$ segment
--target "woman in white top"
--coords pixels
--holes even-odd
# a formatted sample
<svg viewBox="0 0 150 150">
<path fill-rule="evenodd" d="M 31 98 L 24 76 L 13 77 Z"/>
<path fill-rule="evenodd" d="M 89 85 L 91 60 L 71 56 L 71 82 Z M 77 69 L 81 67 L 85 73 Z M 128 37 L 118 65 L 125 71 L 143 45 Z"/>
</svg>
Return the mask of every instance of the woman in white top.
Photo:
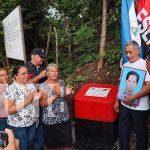
<svg viewBox="0 0 150 150">
<path fill-rule="evenodd" d="M 20 143 L 20 150 L 30 150 L 31 148 L 32 141 L 35 133 L 36 125 L 35 127 L 36 117 L 36 111 L 34 106 L 32 103 L 36 90 L 33 84 L 31 83 L 27 83 L 28 81 L 28 71 L 26 67 L 22 65 L 15 67 L 13 73 L 15 80 L 6 90 L 5 95 L 5 106 L 8 111 L 8 117 L 7 122 L 9 126 L 13 131 L 15 135 L 16 138 L 19 139 Z"/>
</svg>

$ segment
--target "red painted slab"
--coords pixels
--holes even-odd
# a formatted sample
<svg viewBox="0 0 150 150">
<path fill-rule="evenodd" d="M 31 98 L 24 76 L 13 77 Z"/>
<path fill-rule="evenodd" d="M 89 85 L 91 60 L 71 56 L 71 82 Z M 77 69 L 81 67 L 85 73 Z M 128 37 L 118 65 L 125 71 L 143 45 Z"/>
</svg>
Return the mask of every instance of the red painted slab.
<svg viewBox="0 0 150 150">
<path fill-rule="evenodd" d="M 98 84 L 92 83 L 94 84 L 87 84 L 82 87 L 81 88 L 77 93 L 75 97 L 75 118 L 85 119 L 99 121 L 110 122 L 114 122 L 117 118 L 118 115 L 117 114 L 114 110 L 113 106 L 115 102 L 118 90 L 118 86 L 117 85 L 105 84 Z M 107 88 L 111 88 L 111 89 L 107 97 L 106 97 L 86 96 L 85 94 L 90 87 Z"/>
</svg>

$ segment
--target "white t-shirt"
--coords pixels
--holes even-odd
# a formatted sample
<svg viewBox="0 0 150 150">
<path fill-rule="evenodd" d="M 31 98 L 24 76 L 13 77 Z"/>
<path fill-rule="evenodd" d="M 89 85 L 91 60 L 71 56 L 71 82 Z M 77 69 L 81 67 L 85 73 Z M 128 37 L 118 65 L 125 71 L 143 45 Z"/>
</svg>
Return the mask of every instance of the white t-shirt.
<svg viewBox="0 0 150 150">
<path fill-rule="evenodd" d="M 140 58 L 138 61 L 132 63 L 128 62 L 123 65 L 123 67 L 129 67 L 137 69 L 140 69 L 146 71 L 146 74 L 145 81 L 149 81 L 150 80 L 150 76 L 146 68 L 146 61 Z M 132 107 L 122 102 L 120 103 L 123 105 L 126 107 L 127 107 L 134 110 L 148 110 L 149 108 L 149 99 L 148 95 L 141 97 L 139 103 L 139 105 L 138 106 L 134 106 L 134 108 L 132 105 Z"/>
</svg>

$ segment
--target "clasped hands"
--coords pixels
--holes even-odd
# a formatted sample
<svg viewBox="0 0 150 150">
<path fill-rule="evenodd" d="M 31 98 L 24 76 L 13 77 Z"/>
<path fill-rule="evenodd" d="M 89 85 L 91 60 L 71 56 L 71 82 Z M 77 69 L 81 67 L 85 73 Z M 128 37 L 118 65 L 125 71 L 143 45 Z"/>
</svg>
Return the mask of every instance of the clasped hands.
<svg viewBox="0 0 150 150">
<path fill-rule="evenodd" d="M 51 88 L 54 93 L 53 97 L 54 96 L 56 98 L 58 98 L 61 94 L 63 90 L 64 86 L 63 88 L 60 83 L 58 83 L 53 86 Z M 68 84 L 65 90 L 64 89 L 65 93 L 63 94 L 67 95 L 71 94 L 73 87 L 69 85 Z M 44 96 L 44 98 L 47 94 L 47 92 L 43 90 L 39 91 L 42 93 L 39 93 L 43 95 L 40 97 Z"/>
<path fill-rule="evenodd" d="M 59 84 L 61 83 L 56 83 L 58 84 L 54 85 L 52 89 L 56 95 L 60 95 L 63 89 L 63 87 Z M 65 90 L 65 94 L 67 95 L 71 94 L 73 87 L 69 85 L 68 84 Z"/>
</svg>

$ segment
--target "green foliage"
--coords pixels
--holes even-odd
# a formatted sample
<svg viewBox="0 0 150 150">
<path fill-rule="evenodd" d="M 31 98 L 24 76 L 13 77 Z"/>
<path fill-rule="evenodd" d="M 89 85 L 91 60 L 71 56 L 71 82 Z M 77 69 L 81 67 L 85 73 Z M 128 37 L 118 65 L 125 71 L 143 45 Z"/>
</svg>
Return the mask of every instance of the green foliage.
<svg viewBox="0 0 150 150">
<path fill-rule="evenodd" d="M 13 76 L 13 72 L 14 66 L 10 66 L 8 69 L 9 75 L 9 81 L 10 83 L 13 82 L 13 78 L 14 80 Z"/>
<path fill-rule="evenodd" d="M 99 46 L 101 26 L 102 12 L 102 1 L 96 0 L 95 1 L 91 0 L 62 0 L 64 1 L 56 0 L 51 1 L 47 0 L 27 0 L 23 1 L 19 0 L 4 0 L 0 2 L 1 7 L 0 10 L 0 21 L 2 21 L 17 5 L 21 5 L 22 9 L 23 24 L 24 28 L 25 44 L 27 56 L 31 55 L 29 51 L 35 47 L 41 47 L 46 48 L 47 39 L 47 35 L 50 24 L 52 27 L 50 42 L 50 46 L 48 56 L 48 62 L 55 62 L 55 36 L 53 28 L 55 26 L 57 30 L 58 34 L 59 54 L 59 66 L 61 74 L 61 77 L 69 77 L 72 73 L 75 68 L 91 62 L 97 60 L 99 57 Z M 120 40 L 120 36 L 117 35 L 120 34 L 120 7 L 121 3 L 120 0 L 112 0 L 108 2 L 107 28 L 107 43 L 105 56 L 104 56 L 106 63 L 110 64 L 114 64 L 119 62 L 121 55 Z M 1 22 L 0 25 L 0 59 L 2 63 L 5 62 L 5 57 L 4 59 L 5 52 L 3 31 Z M 78 82 L 82 82 L 86 79 L 81 76 L 76 77 L 78 78 L 72 79 L 73 83 Z M 69 41 L 71 45 L 71 56 L 69 56 L 69 52 L 68 47 Z M 19 63 L 18 61 L 13 61 L 12 65 Z"/>
<path fill-rule="evenodd" d="M 85 24 L 81 26 L 79 30 L 74 33 L 75 37 L 74 35 L 74 40 L 75 44 L 79 44 L 79 42 L 84 42 L 82 41 L 87 42 L 88 42 L 88 38 L 89 40 L 92 39 L 94 36 L 95 31 L 96 33 L 96 28 L 95 30 L 92 26 L 88 26 L 87 24 Z"/>
<path fill-rule="evenodd" d="M 76 76 L 74 79 L 74 76 L 69 76 L 65 79 L 67 80 L 65 80 L 68 85 L 72 85 L 73 86 L 78 83 L 83 83 L 86 79 L 86 78 L 80 75 Z"/>
<path fill-rule="evenodd" d="M 114 24 L 115 25 L 114 23 L 116 23 L 117 26 L 118 22 L 116 21 L 120 20 L 120 16 L 121 12 L 119 11 L 121 11 L 120 6 L 121 8 L 121 1 L 119 0 L 113 0 L 112 2 L 111 0 L 109 4 L 108 2 L 108 15 L 107 13 L 108 18 L 107 16 L 108 20 L 107 18 L 108 25 Z"/>
<path fill-rule="evenodd" d="M 71 63 L 68 61 L 68 57 L 66 57 L 62 55 L 61 56 L 61 61 L 60 59 L 59 69 L 61 70 L 61 74 L 63 77 L 63 75 L 67 76 L 72 73 L 72 72 L 74 68 L 73 68 Z"/>
<path fill-rule="evenodd" d="M 105 54 L 104 58 L 107 64 L 112 65 L 116 64 L 117 62 L 117 65 L 120 61 L 121 57 L 121 49 L 120 45 L 114 45 L 113 47 L 106 50 L 106 56 Z"/>
<path fill-rule="evenodd" d="M 120 28 L 115 30 L 108 29 L 109 33 L 108 35 L 107 33 L 107 41 L 108 41 L 106 45 L 105 55 L 104 57 L 105 61 L 107 64 L 112 65 L 119 64 L 120 62 L 120 60 L 122 56 L 121 57 L 122 53 L 121 46 L 121 41 Z"/>
<path fill-rule="evenodd" d="M 79 67 L 80 66 L 86 63 L 92 62 L 93 60 L 97 59 L 97 48 L 98 40 L 95 39 L 96 29 L 94 27 L 90 26 L 89 26 L 86 24 L 83 25 L 75 32 L 73 36 L 74 36 L 74 43 L 75 45 L 74 49 L 74 53 L 75 57 L 76 57 L 80 58 L 77 60 L 79 60 L 76 65 Z"/>
<path fill-rule="evenodd" d="M 84 77 L 80 75 L 75 78 L 75 82 L 79 82 L 77 83 L 85 81 L 85 77 Z"/>
<path fill-rule="evenodd" d="M 75 62 L 75 66 L 77 67 L 81 67 L 83 65 L 87 63 L 91 63 L 90 62 L 98 60 L 98 54 L 90 53 L 86 53 L 88 54 L 85 54 L 78 56 L 78 60 L 80 61 Z"/>
<path fill-rule="evenodd" d="M 112 70 L 111 75 L 115 75 L 114 76 L 119 73 L 120 75 L 120 70 L 119 65 L 115 65 L 117 64 L 109 66 L 110 70 Z"/>
<path fill-rule="evenodd" d="M 73 81 L 72 76 L 70 76 L 66 78 L 65 81 L 67 85 L 72 85 L 73 86 L 74 85 Z"/>
</svg>

